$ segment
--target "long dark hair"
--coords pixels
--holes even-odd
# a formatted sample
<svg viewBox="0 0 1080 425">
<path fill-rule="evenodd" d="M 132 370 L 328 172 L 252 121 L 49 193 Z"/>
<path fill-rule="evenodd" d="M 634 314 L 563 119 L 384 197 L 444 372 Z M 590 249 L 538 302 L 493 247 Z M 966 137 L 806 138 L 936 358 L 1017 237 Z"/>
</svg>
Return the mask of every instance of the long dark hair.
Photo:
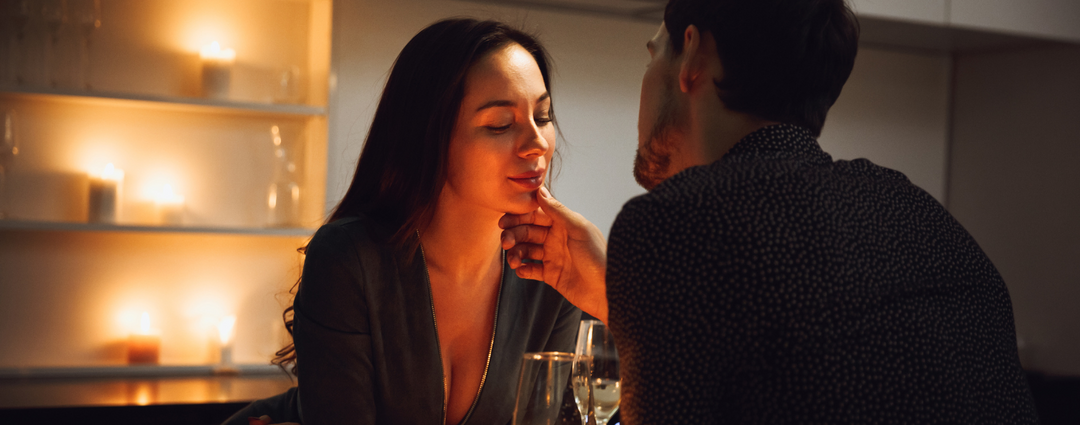
<svg viewBox="0 0 1080 425">
<path fill-rule="evenodd" d="M 541 72 L 546 88 L 551 91 L 549 57 L 535 37 L 500 22 L 457 18 L 436 22 L 415 35 L 399 54 L 391 70 L 361 153 L 353 180 L 345 195 L 329 217 L 327 223 L 349 216 L 364 215 L 386 229 L 385 234 L 373 233 L 372 237 L 383 240 L 407 258 L 413 258 L 419 245 L 416 233 L 426 227 L 432 219 L 437 198 L 445 182 L 449 143 L 465 91 L 464 83 L 470 67 L 491 52 L 511 44 L 518 44 L 533 56 Z M 291 372 L 297 374 L 295 345 L 290 343 L 277 352 L 272 362 L 284 368 L 291 364 Z M 286 329 L 293 334 L 292 305 L 283 312 Z"/>
</svg>

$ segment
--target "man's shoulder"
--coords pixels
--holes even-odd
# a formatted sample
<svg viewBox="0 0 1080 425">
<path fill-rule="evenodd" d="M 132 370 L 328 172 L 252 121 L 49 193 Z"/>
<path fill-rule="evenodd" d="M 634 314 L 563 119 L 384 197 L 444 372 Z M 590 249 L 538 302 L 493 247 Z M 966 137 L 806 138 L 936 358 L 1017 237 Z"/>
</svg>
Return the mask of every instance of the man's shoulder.
<svg viewBox="0 0 1080 425">
<path fill-rule="evenodd" d="M 901 172 L 877 165 L 865 159 L 823 162 L 791 160 L 732 162 L 719 161 L 708 165 L 689 168 L 664 181 L 649 192 L 630 199 L 623 207 L 616 222 L 622 221 L 635 228 L 682 223 L 689 226 L 700 226 L 703 219 L 713 226 L 727 226 L 745 218 L 766 215 L 780 220 L 824 210 L 838 212 L 860 202 L 885 203 L 897 208 L 896 202 L 934 203 L 931 196 L 913 184 Z"/>
</svg>

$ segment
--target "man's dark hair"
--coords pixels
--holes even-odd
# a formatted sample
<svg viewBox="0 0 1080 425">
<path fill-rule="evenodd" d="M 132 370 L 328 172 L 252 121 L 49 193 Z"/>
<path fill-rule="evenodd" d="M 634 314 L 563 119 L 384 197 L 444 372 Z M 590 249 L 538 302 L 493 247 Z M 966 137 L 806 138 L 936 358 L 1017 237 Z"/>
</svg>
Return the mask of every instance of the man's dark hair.
<svg viewBox="0 0 1080 425">
<path fill-rule="evenodd" d="M 702 34 L 711 34 L 716 42 L 719 58 L 724 70 L 723 79 L 715 82 L 721 99 L 727 108 L 769 120 L 802 126 L 819 136 L 829 109 L 837 99 L 854 65 L 859 35 L 858 21 L 844 0 L 671 0 L 666 7 L 664 21 L 676 55 L 683 51 L 683 34 L 689 25 L 695 25 Z"/>
</svg>

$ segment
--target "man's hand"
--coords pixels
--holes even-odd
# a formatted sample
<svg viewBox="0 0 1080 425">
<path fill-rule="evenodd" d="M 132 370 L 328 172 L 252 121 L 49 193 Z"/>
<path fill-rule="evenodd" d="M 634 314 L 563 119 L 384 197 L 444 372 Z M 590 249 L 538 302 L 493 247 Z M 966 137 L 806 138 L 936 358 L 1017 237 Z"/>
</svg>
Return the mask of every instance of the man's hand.
<svg viewBox="0 0 1080 425">
<path fill-rule="evenodd" d="M 264 415 L 260 417 L 248 417 L 249 425 L 300 425 L 292 422 L 274 423 L 273 424 L 273 420 L 268 415 Z"/>
<path fill-rule="evenodd" d="M 530 213 L 519 215 L 506 214 L 498 221 L 502 231 L 502 246 L 507 252 L 508 262 L 520 278 L 542 280 L 562 294 L 567 300 L 587 313 L 606 323 L 608 311 L 605 280 L 606 264 L 606 242 L 598 228 L 579 214 L 569 209 L 552 197 L 546 188 L 542 187 L 536 194 L 540 208 Z M 541 263 L 522 261 L 527 259 L 541 261 Z"/>
</svg>

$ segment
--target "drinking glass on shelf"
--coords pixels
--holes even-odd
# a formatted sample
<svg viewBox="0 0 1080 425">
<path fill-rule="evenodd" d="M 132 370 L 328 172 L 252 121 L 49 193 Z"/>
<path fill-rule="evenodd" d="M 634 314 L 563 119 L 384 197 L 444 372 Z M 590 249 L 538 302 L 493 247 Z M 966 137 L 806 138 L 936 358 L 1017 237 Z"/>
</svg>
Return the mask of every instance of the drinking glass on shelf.
<svg viewBox="0 0 1080 425">
<path fill-rule="evenodd" d="M 79 43 L 79 63 L 77 69 L 76 85 L 83 90 L 92 90 L 90 80 L 92 35 L 102 25 L 101 0 L 72 0 L 74 19 L 78 29 Z"/>
<path fill-rule="evenodd" d="M 7 180 L 15 159 L 19 152 L 18 143 L 17 123 L 15 112 L 11 110 L 2 111 L 0 134 L 0 219 L 8 218 L 6 196 Z"/>
<path fill-rule="evenodd" d="M 34 55 L 30 48 L 30 37 L 32 22 L 37 17 L 36 4 L 30 0 L 9 0 L 2 3 L 4 7 L 2 12 L 4 19 L 5 32 L 8 38 L 4 40 L 6 53 L 3 63 L 3 78 L 0 84 L 5 85 L 27 85 L 32 72 Z"/>
<path fill-rule="evenodd" d="M 67 0 L 42 0 L 42 16 L 46 31 L 46 40 L 43 53 L 45 81 L 47 85 L 54 88 L 60 86 L 60 74 L 65 70 L 61 63 L 63 56 L 59 50 L 61 30 L 68 19 Z"/>
<path fill-rule="evenodd" d="M 583 405 L 579 404 L 583 417 L 592 416 L 597 425 L 606 425 L 613 415 L 618 411 L 620 398 L 619 360 L 613 336 L 603 322 L 596 320 L 589 320 L 580 322 L 575 354 L 580 360 L 588 363 L 586 379 L 579 382 L 587 384 L 585 388 L 574 387 L 575 397 L 582 397 L 578 394 L 584 394 L 589 403 Z M 580 384 L 576 379 L 574 385 Z"/>
<path fill-rule="evenodd" d="M 299 171 L 296 162 L 294 148 L 283 142 L 282 128 L 274 124 L 271 128 L 271 139 L 273 144 L 274 166 L 274 172 L 269 188 L 267 200 L 268 223 L 269 227 L 294 227 L 300 224 L 300 205 L 301 189 L 297 179 Z"/>
<path fill-rule="evenodd" d="M 571 353 L 553 352 L 543 352 L 539 353 L 526 353 L 523 358 L 517 391 L 512 425 L 552 425 L 561 424 L 565 418 L 560 417 L 563 396 L 567 388 L 575 356 Z"/>
</svg>

